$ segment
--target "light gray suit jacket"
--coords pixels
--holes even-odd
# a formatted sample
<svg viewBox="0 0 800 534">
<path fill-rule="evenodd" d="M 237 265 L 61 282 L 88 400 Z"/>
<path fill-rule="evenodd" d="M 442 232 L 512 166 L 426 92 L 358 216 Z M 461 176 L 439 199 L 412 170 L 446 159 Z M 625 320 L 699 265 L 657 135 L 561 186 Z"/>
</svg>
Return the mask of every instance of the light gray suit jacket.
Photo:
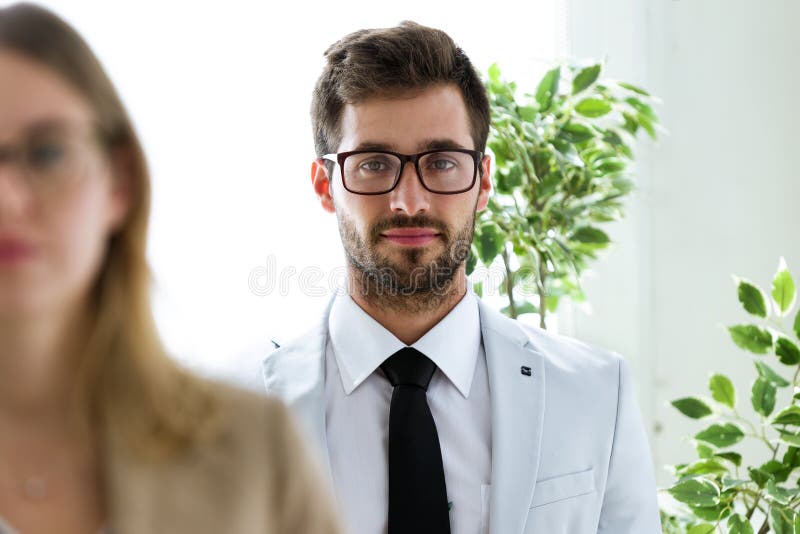
<svg viewBox="0 0 800 534">
<path fill-rule="evenodd" d="M 492 463 L 489 524 L 491 534 L 661 534 L 655 480 L 650 451 L 633 390 L 629 367 L 619 355 L 524 325 L 503 316 L 479 301 L 481 327 L 487 362 L 491 401 Z M 292 409 L 318 449 L 331 481 L 326 441 L 325 355 L 327 335 L 327 312 L 322 321 L 305 336 L 271 353 L 264 362 L 264 378 L 268 391 L 281 397 Z"/>
</svg>

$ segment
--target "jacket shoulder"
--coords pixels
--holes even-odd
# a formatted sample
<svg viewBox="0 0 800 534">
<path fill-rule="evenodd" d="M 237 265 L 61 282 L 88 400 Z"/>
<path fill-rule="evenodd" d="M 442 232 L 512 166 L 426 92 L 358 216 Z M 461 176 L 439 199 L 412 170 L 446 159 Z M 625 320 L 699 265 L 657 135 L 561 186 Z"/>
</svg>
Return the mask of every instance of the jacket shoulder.
<svg viewBox="0 0 800 534">
<path fill-rule="evenodd" d="M 594 372 L 602 368 L 618 368 L 622 359 L 618 353 L 568 336 L 562 335 L 512 319 L 489 307 L 481 301 L 481 313 L 482 327 L 492 335 L 506 336 L 513 339 L 543 356 L 548 364 L 565 370 Z"/>
<path fill-rule="evenodd" d="M 564 367 L 584 368 L 590 370 L 611 366 L 617 368 L 623 359 L 619 353 L 572 337 L 555 333 L 528 325 L 520 325 L 527 335 L 530 343 L 544 353 L 552 363 Z"/>
</svg>

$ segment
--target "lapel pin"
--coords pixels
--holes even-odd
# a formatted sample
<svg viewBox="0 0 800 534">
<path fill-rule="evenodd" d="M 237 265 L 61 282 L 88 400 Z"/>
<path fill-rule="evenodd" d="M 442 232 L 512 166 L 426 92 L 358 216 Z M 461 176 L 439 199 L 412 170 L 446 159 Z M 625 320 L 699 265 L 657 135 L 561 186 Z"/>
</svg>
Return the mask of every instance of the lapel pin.
<svg viewBox="0 0 800 534">
<path fill-rule="evenodd" d="M 521 374 L 527 376 L 531 376 L 532 374 L 531 368 L 526 366 L 522 366 L 521 369 Z"/>
</svg>

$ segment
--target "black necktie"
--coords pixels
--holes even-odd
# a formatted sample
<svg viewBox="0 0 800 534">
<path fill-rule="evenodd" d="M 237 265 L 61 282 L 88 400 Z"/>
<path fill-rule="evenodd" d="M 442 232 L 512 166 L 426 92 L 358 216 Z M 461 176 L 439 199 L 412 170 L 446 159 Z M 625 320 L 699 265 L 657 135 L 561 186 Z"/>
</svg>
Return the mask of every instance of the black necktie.
<svg viewBox="0 0 800 534">
<path fill-rule="evenodd" d="M 391 401 L 389 429 L 389 497 L 388 534 L 450 534 L 448 502 L 439 441 L 435 423 L 429 408 L 426 395 L 428 386 L 437 366 L 422 353 L 411 347 L 405 347 L 389 357 L 380 367 L 394 388 Z"/>
</svg>

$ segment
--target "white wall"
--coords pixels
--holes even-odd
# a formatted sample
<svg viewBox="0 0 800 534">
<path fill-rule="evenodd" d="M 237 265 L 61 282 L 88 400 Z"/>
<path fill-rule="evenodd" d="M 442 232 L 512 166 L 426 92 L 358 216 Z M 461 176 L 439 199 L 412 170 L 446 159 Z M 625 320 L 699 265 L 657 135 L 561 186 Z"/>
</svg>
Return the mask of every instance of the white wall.
<svg viewBox="0 0 800 534">
<path fill-rule="evenodd" d="M 800 19 L 800 3 L 793 0 L 670 0 L 612 0 L 605 2 L 572 0 L 570 6 L 573 49 L 577 56 L 608 56 L 611 75 L 642 84 L 664 100 L 659 110 L 668 132 L 655 147 L 640 149 L 640 191 L 631 204 L 631 216 L 611 231 L 618 244 L 595 269 L 597 275 L 586 283 L 594 314 L 575 313 L 574 334 L 624 352 L 635 368 L 639 398 L 652 439 L 659 482 L 663 487 L 671 478 L 660 466 L 690 460 L 694 449 L 684 437 L 700 431 L 702 423 L 689 421 L 668 404 L 670 400 L 691 394 L 704 393 L 710 372 L 723 371 L 735 382 L 742 411 L 752 416 L 749 391 L 754 375 L 750 357 L 733 345 L 723 327 L 748 320 L 738 303 L 731 274 L 739 274 L 768 287 L 781 254 L 800 279 L 800 172 L 796 159 L 800 149 L 798 122 L 800 38 L 796 27 Z M 760 451 L 764 446 L 747 442 L 745 451 Z"/>
<path fill-rule="evenodd" d="M 311 91 L 323 65 L 323 53 L 329 45 L 351 31 L 367 27 L 391 26 L 407 19 L 445 29 L 484 72 L 492 62 L 499 61 L 505 74 L 532 90 L 565 43 L 562 0 L 539 0 L 518 5 L 512 1 L 485 2 L 409 0 L 391 5 L 355 0 L 322 3 L 234 0 L 219 2 L 96 0 L 40 0 L 76 26 L 99 55 L 120 90 L 143 140 L 152 168 L 154 195 L 149 254 L 157 280 L 156 307 L 158 324 L 172 353 L 196 369 L 222 371 L 261 390 L 259 364 L 272 337 L 286 340 L 304 331 L 322 308 L 341 277 L 342 255 L 335 218 L 321 210 L 310 187 L 309 172 L 314 155 L 309 114 Z M 261 291 L 254 292 L 249 277 L 255 270 L 273 278 L 259 278 Z"/>
</svg>

